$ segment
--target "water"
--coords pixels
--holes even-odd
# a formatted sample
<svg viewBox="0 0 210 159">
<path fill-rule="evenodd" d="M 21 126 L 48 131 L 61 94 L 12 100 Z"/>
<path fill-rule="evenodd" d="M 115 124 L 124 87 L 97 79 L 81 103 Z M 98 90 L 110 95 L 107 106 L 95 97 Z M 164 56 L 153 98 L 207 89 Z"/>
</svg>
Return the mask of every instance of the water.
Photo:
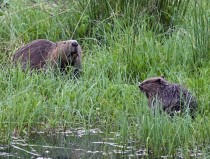
<svg viewBox="0 0 210 159">
<path fill-rule="evenodd" d="M 88 131 L 81 129 L 74 130 L 70 130 L 63 132 L 45 133 L 41 132 L 30 135 L 27 139 L 23 139 L 15 137 L 14 136 L 10 146 L 6 146 L 0 147 L 0 158 L 20 158 L 49 159 L 69 159 L 90 158 L 94 159 L 103 158 L 107 159 L 114 158 L 138 158 L 143 156 L 147 156 L 147 155 L 144 149 L 138 150 L 136 148 L 136 143 L 133 141 L 127 142 L 125 145 L 120 139 L 118 133 L 105 134 L 98 129 L 92 129 Z"/>
<path fill-rule="evenodd" d="M 141 144 L 131 140 L 129 141 L 123 142 L 118 133 L 114 132 L 107 134 L 98 129 L 92 129 L 86 132 L 84 129 L 80 128 L 81 129 L 67 130 L 64 132 L 54 132 L 49 133 L 39 132 L 33 133 L 25 139 L 18 137 L 13 137 L 10 145 L 2 146 L 0 144 L 0 158 L 19 159 L 17 158 L 24 159 L 81 159 L 98 159 L 100 158 L 107 159 L 124 158 L 122 159 L 150 158 L 154 158 L 152 151 L 148 151 L 142 146 L 138 146 Z M 174 157 L 166 155 L 159 157 L 166 159 L 171 158 L 184 159 L 181 148 Z M 198 150 L 195 152 L 197 153 L 189 152 L 189 158 L 202 158 L 204 157 L 202 152 Z"/>
</svg>

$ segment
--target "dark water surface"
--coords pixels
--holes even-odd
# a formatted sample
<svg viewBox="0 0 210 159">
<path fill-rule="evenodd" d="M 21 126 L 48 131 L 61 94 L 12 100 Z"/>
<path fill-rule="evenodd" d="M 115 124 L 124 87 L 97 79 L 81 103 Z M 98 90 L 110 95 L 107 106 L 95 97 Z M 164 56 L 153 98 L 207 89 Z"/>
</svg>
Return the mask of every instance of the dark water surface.
<svg viewBox="0 0 210 159">
<path fill-rule="evenodd" d="M 145 148 L 135 141 L 122 141 L 118 133 L 113 132 L 113 133 L 106 134 L 98 129 L 93 129 L 86 131 L 83 129 L 76 129 L 72 130 L 68 130 L 64 132 L 44 133 L 45 132 L 34 133 L 25 139 L 18 137 L 13 137 L 10 145 L 2 146 L 0 144 L 0 158 L 19 159 L 82 159 L 121 159 L 121 158 L 125 159 L 156 158 L 151 151 L 147 152 Z M 189 158 L 195 159 L 208 158 L 200 151 L 196 149 L 196 153 L 189 150 Z M 175 156 L 169 156 L 165 155 L 157 158 L 169 159 L 173 158 L 180 159 L 184 159 L 183 151 L 184 150 L 180 149 Z M 167 154 L 167 150 L 164 152 L 160 152 L 160 154 Z"/>
<path fill-rule="evenodd" d="M 147 156 L 144 149 L 138 150 L 135 147 L 135 142 L 131 141 L 124 144 L 119 138 L 119 134 L 115 133 L 105 134 L 98 129 L 92 129 L 88 131 L 81 129 L 75 130 L 69 130 L 64 132 L 52 133 L 51 134 L 47 133 L 36 133 L 30 136 L 26 139 L 22 139 L 15 137 L 13 139 L 10 146 L 0 146 L 0 158 L 27 158 L 44 159 L 48 158 L 57 159 L 69 159 L 90 158 L 94 159 L 101 158 L 139 158 Z"/>
</svg>

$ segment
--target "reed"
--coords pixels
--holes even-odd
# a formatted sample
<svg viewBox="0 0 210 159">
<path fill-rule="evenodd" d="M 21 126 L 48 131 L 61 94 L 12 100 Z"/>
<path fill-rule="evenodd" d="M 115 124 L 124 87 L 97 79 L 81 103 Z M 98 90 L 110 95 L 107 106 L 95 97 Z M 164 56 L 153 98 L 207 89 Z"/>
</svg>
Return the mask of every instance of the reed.
<svg viewBox="0 0 210 159">
<path fill-rule="evenodd" d="M 208 150 L 210 130 L 209 123 L 210 119 L 209 112 L 210 87 L 209 78 L 210 74 L 209 69 L 209 18 L 208 0 L 203 0 L 195 3 L 188 0 L 172 1 L 167 0 L 149 1 L 96 0 L 64 1 L 8 1 L 8 6 L 1 8 L 0 19 L 0 86 L 1 90 L 0 97 L 0 143 L 9 142 L 13 133 L 20 135 L 27 136 L 33 131 L 43 130 L 49 132 L 56 129 L 63 130 L 73 128 L 84 127 L 85 129 L 98 128 L 105 132 L 120 132 L 120 142 L 128 143 L 130 139 L 135 140 L 138 148 L 143 146 L 152 157 L 168 156 L 175 157 L 179 154 L 188 159 L 192 153 L 200 150 L 205 154 Z M 20 68 L 12 68 L 10 60 L 16 49 L 26 43 L 38 38 L 42 38 L 57 41 L 73 38 L 78 40 L 81 44 L 84 52 L 83 61 L 83 73 L 78 80 L 72 80 L 69 74 L 64 75 L 59 73 L 49 72 L 47 74 L 22 72 Z M 165 114 L 153 115 L 147 105 L 146 97 L 138 90 L 137 82 L 146 78 L 161 75 L 165 75 L 168 80 L 181 84 L 190 89 L 197 98 L 199 107 L 195 121 L 188 116 L 182 117 L 176 116 L 172 119 Z M 168 34 L 169 29 L 173 30 Z M 200 6 L 198 10 L 194 8 Z"/>
<path fill-rule="evenodd" d="M 194 62 L 198 68 L 201 64 L 202 66 L 202 61 L 204 61 L 210 57 L 209 49 L 210 47 L 210 36 L 209 23 L 210 25 L 209 13 L 207 12 L 210 5 L 210 3 L 208 2 L 200 1 L 194 3 L 194 10 L 195 8 L 193 23 L 194 21 L 193 36 L 193 58 Z"/>
</svg>

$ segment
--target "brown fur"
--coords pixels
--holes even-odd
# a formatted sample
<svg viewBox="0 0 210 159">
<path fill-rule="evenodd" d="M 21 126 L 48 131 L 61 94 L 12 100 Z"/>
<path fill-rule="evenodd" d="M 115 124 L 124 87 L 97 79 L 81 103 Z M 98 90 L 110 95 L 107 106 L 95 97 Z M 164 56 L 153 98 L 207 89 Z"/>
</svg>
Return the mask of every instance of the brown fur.
<svg viewBox="0 0 210 159">
<path fill-rule="evenodd" d="M 175 112 L 179 111 L 183 111 L 187 109 L 185 108 L 189 108 L 189 111 L 192 117 L 194 117 L 194 114 L 197 108 L 197 103 L 195 97 L 192 96 L 190 92 L 181 86 L 176 84 L 172 84 L 165 80 L 164 77 L 152 77 L 154 78 L 147 79 L 141 83 L 140 83 L 139 87 L 142 92 L 145 93 L 148 99 L 148 104 L 150 108 L 154 108 L 159 105 L 162 105 L 163 110 L 165 111 L 172 116 L 173 116 Z"/>
<path fill-rule="evenodd" d="M 55 43 L 44 39 L 38 39 L 40 40 L 35 40 L 19 49 L 18 49 L 13 57 L 13 61 L 16 65 L 19 62 L 24 70 L 28 68 L 33 69 L 39 70 L 41 69 L 45 69 L 49 66 L 55 68 L 57 67 L 65 71 L 68 66 L 73 66 L 75 69 L 75 73 L 81 69 L 81 59 L 82 53 L 81 48 L 77 41 L 75 40 L 71 40 L 63 41 Z"/>
</svg>

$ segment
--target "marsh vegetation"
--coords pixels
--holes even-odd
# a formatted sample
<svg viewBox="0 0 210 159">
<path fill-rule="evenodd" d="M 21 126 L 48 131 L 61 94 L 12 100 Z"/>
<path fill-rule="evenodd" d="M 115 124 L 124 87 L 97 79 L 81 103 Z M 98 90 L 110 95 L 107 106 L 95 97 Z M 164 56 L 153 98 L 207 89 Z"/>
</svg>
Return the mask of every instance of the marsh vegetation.
<svg viewBox="0 0 210 159">
<path fill-rule="evenodd" d="M 202 158 L 209 157 L 210 131 L 210 40 L 210 4 L 209 0 L 192 1 L 188 0 L 140 0 L 115 0 L 80 0 L 76 1 L 46 0 L 13 0 L 9 1 L 0 0 L 0 121 L 0 141 L 2 145 L 10 145 L 14 135 L 23 138 L 40 131 L 47 133 L 58 131 L 64 132 L 71 129 L 82 128 L 86 130 L 100 129 L 106 138 L 112 132 L 120 133 L 116 140 L 124 145 L 129 145 L 130 141 L 135 141 L 135 148 L 144 148 L 149 157 L 158 157 L 165 156 L 176 157 L 179 153 L 184 158 L 188 158 L 202 154 Z M 83 72 L 79 80 L 72 80 L 69 74 L 64 75 L 58 72 L 38 73 L 23 72 L 20 68 L 13 68 L 11 62 L 11 57 L 18 48 L 35 39 L 47 39 L 55 42 L 70 39 L 77 39 L 81 44 L 83 51 Z M 146 97 L 139 91 L 138 82 L 150 77 L 158 76 L 163 74 L 168 80 L 185 86 L 196 96 L 198 103 L 198 110 L 194 121 L 188 116 L 176 116 L 172 118 L 163 113 L 155 116 L 148 107 Z"/>
</svg>

